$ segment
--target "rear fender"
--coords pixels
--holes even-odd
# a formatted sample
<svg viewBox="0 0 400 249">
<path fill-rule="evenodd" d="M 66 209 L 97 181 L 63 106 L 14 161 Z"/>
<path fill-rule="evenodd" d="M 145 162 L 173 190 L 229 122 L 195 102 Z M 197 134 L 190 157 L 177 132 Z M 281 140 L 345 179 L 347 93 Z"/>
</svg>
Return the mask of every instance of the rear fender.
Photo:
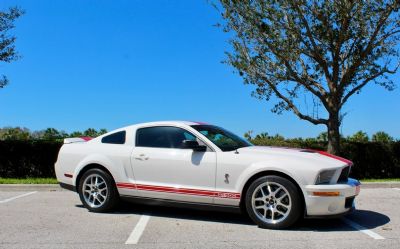
<svg viewBox="0 0 400 249">
<path fill-rule="evenodd" d="M 93 164 L 97 164 L 102 166 L 106 168 L 111 174 L 115 182 L 121 181 L 119 180 L 123 178 L 123 177 L 120 172 L 116 171 L 115 169 L 121 168 L 124 166 L 122 165 L 117 165 L 121 163 L 114 161 L 110 160 L 107 156 L 100 154 L 91 154 L 83 159 L 78 165 L 75 170 L 73 177 L 73 181 L 75 184 L 75 186 L 78 186 L 77 178 L 80 172 L 85 169 L 85 167 Z"/>
</svg>

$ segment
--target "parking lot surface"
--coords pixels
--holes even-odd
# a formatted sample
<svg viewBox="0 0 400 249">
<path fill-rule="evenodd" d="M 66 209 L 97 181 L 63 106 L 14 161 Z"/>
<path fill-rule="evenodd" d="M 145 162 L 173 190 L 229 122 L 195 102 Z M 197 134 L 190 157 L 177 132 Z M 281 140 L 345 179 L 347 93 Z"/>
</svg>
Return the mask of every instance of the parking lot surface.
<svg viewBox="0 0 400 249">
<path fill-rule="evenodd" d="M 303 220 L 288 230 L 271 230 L 261 229 L 254 225 L 249 218 L 240 214 L 204 211 L 166 207 L 148 206 L 124 203 L 113 213 L 102 214 L 88 212 L 81 204 L 78 194 L 67 191 L 0 191 L 0 248 L 292 248 L 399 248 L 400 242 L 400 189 L 392 188 L 380 189 L 363 189 L 357 200 L 355 212 L 341 219 L 321 219 Z"/>
</svg>

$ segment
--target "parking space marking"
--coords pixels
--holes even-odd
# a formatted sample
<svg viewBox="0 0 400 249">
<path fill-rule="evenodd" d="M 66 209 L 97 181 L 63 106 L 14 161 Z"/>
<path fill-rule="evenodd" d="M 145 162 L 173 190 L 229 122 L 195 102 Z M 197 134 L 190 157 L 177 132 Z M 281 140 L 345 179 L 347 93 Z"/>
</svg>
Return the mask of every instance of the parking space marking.
<svg viewBox="0 0 400 249">
<path fill-rule="evenodd" d="M 130 235 L 126 241 L 125 244 L 136 244 L 139 242 L 140 238 L 144 231 L 149 220 L 151 216 L 148 213 L 147 215 L 143 214 L 140 218 L 134 229 L 132 231 Z"/>
<path fill-rule="evenodd" d="M 359 231 L 373 238 L 373 239 L 380 240 L 385 239 L 385 238 L 378 234 L 362 226 L 355 222 L 345 218 L 342 218 L 343 221 L 350 226 Z"/>
<path fill-rule="evenodd" d="M 33 191 L 33 192 L 26 193 L 21 195 L 15 196 L 4 200 L 0 200 L 0 203 L 6 203 L 16 199 L 24 197 L 37 193 L 37 191 Z"/>
<path fill-rule="evenodd" d="M 400 192 L 400 188 L 394 188 L 392 189 L 399 190 Z"/>
</svg>

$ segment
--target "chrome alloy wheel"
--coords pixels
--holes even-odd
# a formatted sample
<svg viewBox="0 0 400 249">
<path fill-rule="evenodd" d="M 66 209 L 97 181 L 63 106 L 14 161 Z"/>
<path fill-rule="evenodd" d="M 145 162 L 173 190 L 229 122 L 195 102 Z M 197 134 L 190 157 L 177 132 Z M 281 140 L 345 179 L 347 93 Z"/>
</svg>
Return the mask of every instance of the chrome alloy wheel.
<svg viewBox="0 0 400 249">
<path fill-rule="evenodd" d="M 84 183 L 82 187 L 83 196 L 85 201 L 90 207 L 95 208 L 101 207 L 105 202 L 107 198 L 108 192 L 108 187 L 103 177 L 98 174 L 90 174 L 84 181 Z"/>
<path fill-rule="evenodd" d="M 275 224 L 280 222 L 286 219 L 290 212 L 292 204 L 290 196 L 288 191 L 285 187 L 278 183 L 274 182 L 266 182 L 259 185 L 254 191 L 252 195 L 252 207 L 255 214 L 262 220 L 267 223 L 271 224 Z"/>
</svg>

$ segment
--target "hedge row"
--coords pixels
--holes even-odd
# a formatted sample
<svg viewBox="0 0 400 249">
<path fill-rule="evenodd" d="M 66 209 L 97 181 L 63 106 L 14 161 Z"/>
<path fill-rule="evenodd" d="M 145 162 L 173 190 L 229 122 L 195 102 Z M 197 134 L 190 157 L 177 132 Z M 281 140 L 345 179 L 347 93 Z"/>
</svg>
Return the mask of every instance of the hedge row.
<svg viewBox="0 0 400 249">
<path fill-rule="evenodd" d="M 394 142 L 386 144 L 370 142 L 366 143 L 356 143 L 346 143 L 342 145 L 342 156 L 353 161 L 354 165 L 351 176 L 362 179 L 365 178 L 400 178 L 400 142 Z"/>
<path fill-rule="evenodd" d="M 57 159 L 58 152 L 62 144 L 61 142 L 37 140 L 18 141 L 10 140 L 3 141 L 0 141 L 0 177 L 6 178 L 7 177 L 17 178 L 34 177 L 55 177 L 54 165 Z"/>
<path fill-rule="evenodd" d="M 350 176 L 358 179 L 373 178 L 381 179 L 386 178 L 400 178 L 400 141 L 386 143 L 374 142 L 354 142 L 346 140 L 342 142 L 341 147 L 342 153 L 339 155 L 350 160 L 354 163 Z M 280 146 L 302 148 L 307 148 L 319 150 L 327 150 L 327 142 L 320 142 L 313 140 L 300 140 L 296 139 L 290 140 L 276 140 L 267 138 L 265 139 L 251 139 L 252 142 L 257 145 Z"/>
<path fill-rule="evenodd" d="M 33 140 L 29 141 L 0 141 L 0 177 L 4 178 L 9 177 L 23 178 L 28 177 L 55 177 L 54 168 L 54 164 L 57 159 L 57 155 L 62 143 L 60 142 L 38 140 L 36 141 Z M 346 142 L 342 144 L 342 156 L 353 161 L 354 165 L 351 176 L 357 178 L 400 178 L 400 142 L 382 143 L 370 142 L 366 143 Z M 278 143 L 263 141 L 252 141 L 259 145 L 269 145 L 295 147 L 319 149 L 325 150 L 327 143 L 304 141 L 288 142 L 287 140 L 283 143 Z"/>
</svg>

